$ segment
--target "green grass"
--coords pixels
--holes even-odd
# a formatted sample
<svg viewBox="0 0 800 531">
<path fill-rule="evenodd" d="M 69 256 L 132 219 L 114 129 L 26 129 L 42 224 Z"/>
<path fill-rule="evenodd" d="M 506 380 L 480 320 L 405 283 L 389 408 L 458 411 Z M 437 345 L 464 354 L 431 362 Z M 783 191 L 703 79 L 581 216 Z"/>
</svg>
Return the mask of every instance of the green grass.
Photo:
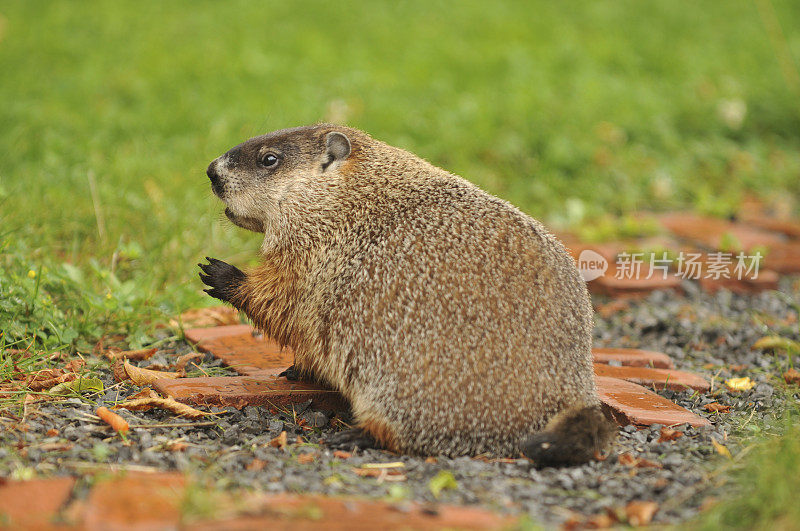
<svg viewBox="0 0 800 531">
<path fill-rule="evenodd" d="M 554 226 L 584 225 L 595 239 L 650 229 L 630 225 L 634 210 L 686 208 L 728 216 L 744 196 L 754 194 L 797 213 L 800 190 L 800 92 L 796 57 L 800 57 L 800 12 L 790 0 L 686 2 L 440 2 L 151 2 L 6 0 L 0 10 L 0 347 L 33 345 L 40 355 L 25 362 L 31 368 L 48 366 L 47 355 L 58 349 L 85 352 L 104 334 L 126 333 L 133 348 L 151 342 L 152 323 L 186 308 L 210 302 L 201 291 L 195 265 L 206 254 L 241 264 L 255 260 L 259 237 L 228 226 L 203 172 L 211 159 L 250 136 L 279 128 L 325 120 L 344 121 L 464 176 Z M 788 455 L 785 465 L 797 468 L 799 449 L 783 438 L 770 451 Z M 0 380 L 11 373 L 14 359 L 0 356 Z M 782 30 L 771 23 L 773 10 Z"/>
</svg>

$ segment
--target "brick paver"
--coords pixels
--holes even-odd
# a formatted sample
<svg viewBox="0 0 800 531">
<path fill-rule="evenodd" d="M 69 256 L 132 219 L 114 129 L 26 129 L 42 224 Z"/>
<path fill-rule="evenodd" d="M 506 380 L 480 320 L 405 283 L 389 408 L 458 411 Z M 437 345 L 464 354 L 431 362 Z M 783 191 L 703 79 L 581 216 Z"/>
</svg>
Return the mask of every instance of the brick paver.
<svg viewBox="0 0 800 531">
<path fill-rule="evenodd" d="M 200 351 L 209 352 L 242 375 L 278 374 L 294 363 L 294 356 L 291 349 L 282 349 L 275 341 L 265 338 L 259 334 L 249 325 L 231 325 L 208 328 L 202 328 L 192 329 L 185 332 L 187 340 L 195 344 Z"/>
<path fill-rule="evenodd" d="M 186 531 L 198 531 L 267 529 L 286 530 L 326 530 L 337 529 L 382 531 L 406 529 L 425 530 L 458 529 L 505 529 L 512 525 L 515 520 L 483 509 L 433 504 L 405 503 L 394 503 L 356 499 L 344 499 L 311 495 L 278 494 L 264 497 L 260 502 L 260 514 L 219 521 L 201 522 L 183 526 Z"/>
<path fill-rule="evenodd" d="M 652 367 L 670 369 L 675 367 L 670 357 L 663 353 L 638 349 L 626 348 L 600 347 L 596 347 L 592 349 L 593 359 L 595 363 L 607 363 L 616 362 L 624 366 L 643 367 Z"/>
<path fill-rule="evenodd" d="M 179 473 L 157 473 L 153 474 L 131 473 L 99 481 L 92 490 L 85 504 L 81 528 L 88 531 L 113 530 L 128 530 L 135 531 L 177 529 L 181 519 L 181 505 L 183 501 L 185 489 L 185 478 Z"/>
<path fill-rule="evenodd" d="M 284 407 L 296 403 L 302 403 L 312 399 L 312 407 L 325 410 L 346 410 L 348 406 L 344 398 L 335 391 L 313 383 L 302 381 L 289 381 L 282 377 L 265 374 L 258 376 L 181 378 L 182 379 L 160 379 L 155 381 L 153 386 L 158 392 L 186 403 L 224 407 L 229 406 L 241 408 L 247 405 L 256 405 L 272 407 Z"/>
<path fill-rule="evenodd" d="M 710 388 L 709 382 L 697 375 L 683 371 L 645 367 L 625 367 L 611 366 L 606 364 L 594 363 L 595 375 L 621 379 L 650 388 L 680 390 L 691 389 L 702 392 L 707 392 Z"/>
<path fill-rule="evenodd" d="M 632 424 L 642 426 L 657 424 L 668 426 L 686 423 L 696 427 L 710 425 L 709 421 L 641 386 L 624 380 L 603 376 L 597 376 L 596 380 L 599 396 L 605 410 L 610 415 L 621 425 Z"/>
<path fill-rule="evenodd" d="M 69 499 L 76 482 L 75 478 L 67 477 L 54 478 L 25 481 L 11 481 L 4 483 L 0 483 L 0 529 L 47 529 L 56 528 L 57 515 Z"/>
</svg>

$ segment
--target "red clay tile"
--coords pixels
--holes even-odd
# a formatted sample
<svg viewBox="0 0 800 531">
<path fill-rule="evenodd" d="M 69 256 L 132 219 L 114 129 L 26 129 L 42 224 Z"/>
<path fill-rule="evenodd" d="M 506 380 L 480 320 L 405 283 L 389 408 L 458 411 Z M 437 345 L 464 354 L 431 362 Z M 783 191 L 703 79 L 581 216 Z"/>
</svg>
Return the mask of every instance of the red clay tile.
<svg viewBox="0 0 800 531">
<path fill-rule="evenodd" d="M 800 239 L 800 221 L 796 220 L 778 218 L 755 214 L 741 215 L 741 221 L 761 229 L 769 231 L 782 233 L 791 238 Z"/>
<path fill-rule="evenodd" d="M 60 478 L 40 479 L 19 482 L 13 481 L 0 485 L 0 527 L 12 529 L 45 529 L 55 525 L 53 520 L 71 496 L 76 480 L 70 477 L 58 477 Z"/>
<path fill-rule="evenodd" d="M 250 375 L 278 374 L 294 363 L 294 355 L 291 349 L 286 348 L 282 349 L 275 341 L 267 339 L 260 335 L 254 335 L 254 329 L 248 325 L 232 325 L 209 328 L 186 330 L 186 339 L 195 344 L 199 350 L 210 353 L 241 374 Z"/>
<path fill-rule="evenodd" d="M 337 392 L 314 383 L 299 381 L 289 381 L 282 377 L 265 376 L 255 376 L 164 379 L 156 380 L 153 385 L 156 390 L 179 401 L 191 404 L 241 408 L 247 405 L 262 405 L 280 407 L 312 400 L 312 407 L 329 410 L 342 410 L 348 408 L 347 401 Z"/>
<path fill-rule="evenodd" d="M 767 248 L 766 256 L 764 260 L 764 267 L 771 269 L 780 273 L 796 273 L 800 272 L 800 242 L 794 241 L 772 245 Z"/>
<path fill-rule="evenodd" d="M 594 347 L 592 353 L 594 362 L 607 364 L 612 361 L 619 362 L 622 366 L 637 367 L 652 367 L 668 369 L 674 368 L 674 365 L 670 357 L 663 353 L 637 349 L 625 348 L 610 348 Z"/>
<path fill-rule="evenodd" d="M 393 504 L 388 502 L 358 499 L 337 498 L 312 495 L 279 494 L 266 496 L 258 502 L 260 514 L 221 521 L 200 522 L 183 526 L 187 531 L 238 530 L 263 529 L 290 530 L 321 530 L 340 529 L 380 531 L 402 529 L 429 530 L 450 529 L 507 529 L 514 523 L 514 519 L 479 508 L 432 504 L 406 503 Z"/>
<path fill-rule="evenodd" d="M 744 277 L 740 279 L 738 278 L 704 278 L 699 279 L 699 283 L 702 289 L 710 293 L 714 293 L 722 289 L 726 289 L 732 292 L 740 294 L 748 294 L 757 293 L 768 290 L 774 290 L 778 289 L 779 275 L 774 271 L 761 269 L 758 273 L 757 278 L 750 278 Z"/>
<path fill-rule="evenodd" d="M 595 375 L 623 379 L 649 388 L 678 390 L 691 389 L 706 393 L 710 388 L 710 384 L 703 378 L 694 374 L 678 370 L 641 367 L 620 367 L 594 363 Z"/>
<path fill-rule="evenodd" d="M 158 473 L 154 474 L 132 473 L 96 483 L 89 496 L 84 511 L 83 528 L 89 531 L 98 530 L 130 530 L 177 529 L 181 519 L 181 506 L 184 497 L 185 479 L 181 474 L 171 473 Z"/>
<path fill-rule="evenodd" d="M 604 276 L 588 283 L 588 287 L 591 292 L 617 298 L 624 297 L 635 298 L 644 297 L 654 290 L 668 289 L 680 291 L 681 287 L 681 279 L 669 272 L 665 278 L 660 271 L 655 271 L 651 278 L 647 278 L 649 269 L 643 266 L 641 274 L 632 278 L 627 278 L 622 273 L 618 279 L 614 264 L 610 264 L 609 269 Z"/>
<path fill-rule="evenodd" d="M 773 245 L 783 243 L 785 239 L 782 235 L 750 226 L 746 224 L 732 222 L 717 218 L 707 217 L 686 213 L 673 213 L 664 215 L 659 218 L 660 223 L 668 230 L 680 237 L 698 242 L 713 249 L 719 249 L 726 237 L 733 237 L 745 252 L 760 246 L 769 247 Z"/>
<path fill-rule="evenodd" d="M 604 409 L 618 424 L 623 425 L 633 424 L 643 426 L 657 423 L 668 426 L 686 423 L 696 427 L 710 425 L 709 421 L 641 386 L 621 379 L 602 376 L 596 376 L 597 387 L 599 396 Z"/>
</svg>

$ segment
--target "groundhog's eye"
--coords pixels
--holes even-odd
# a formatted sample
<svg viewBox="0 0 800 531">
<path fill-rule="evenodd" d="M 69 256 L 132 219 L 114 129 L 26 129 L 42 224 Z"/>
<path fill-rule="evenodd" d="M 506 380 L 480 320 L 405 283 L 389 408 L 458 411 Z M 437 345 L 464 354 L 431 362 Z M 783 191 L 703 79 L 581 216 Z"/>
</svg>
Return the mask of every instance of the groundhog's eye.
<svg viewBox="0 0 800 531">
<path fill-rule="evenodd" d="M 267 168 L 271 168 L 277 166 L 280 161 L 279 157 L 273 153 L 266 153 L 260 157 L 259 162 L 260 165 Z"/>
</svg>

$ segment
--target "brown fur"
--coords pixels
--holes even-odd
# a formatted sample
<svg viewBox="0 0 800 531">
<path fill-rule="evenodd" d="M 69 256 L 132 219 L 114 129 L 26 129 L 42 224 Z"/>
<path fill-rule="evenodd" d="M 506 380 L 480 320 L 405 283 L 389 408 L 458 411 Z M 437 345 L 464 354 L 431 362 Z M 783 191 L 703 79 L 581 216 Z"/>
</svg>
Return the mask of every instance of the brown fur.
<svg viewBox="0 0 800 531">
<path fill-rule="evenodd" d="M 463 179 L 434 166 L 408 152 L 384 144 L 355 129 L 325 124 L 276 132 L 246 141 L 212 163 L 208 170 L 218 194 L 226 203 L 228 216 L 236 225 L 266 233 L 262 247 L 263 265 L 247 275 L 231 301 L 269 335 L 295 349 L 297 367 L 335 386 L 351 401 L 358 424 L 386 446 L 400 452 L 456 455 L 485 453 L 517 455 L 523 442 L 562 410 L 598 405 L 590 356 L 592 313 L 585 285 L 564 246 L 538 223 L 506 202 L 489 195 Z M 348 138 L 352 150 L 344 160 L 332 160 L 325 140 L 332 131 Z M 267 149 L 280 154 L 282 162 L 275 170 L 264 170 L 255 162 Z"/>
</svg>

